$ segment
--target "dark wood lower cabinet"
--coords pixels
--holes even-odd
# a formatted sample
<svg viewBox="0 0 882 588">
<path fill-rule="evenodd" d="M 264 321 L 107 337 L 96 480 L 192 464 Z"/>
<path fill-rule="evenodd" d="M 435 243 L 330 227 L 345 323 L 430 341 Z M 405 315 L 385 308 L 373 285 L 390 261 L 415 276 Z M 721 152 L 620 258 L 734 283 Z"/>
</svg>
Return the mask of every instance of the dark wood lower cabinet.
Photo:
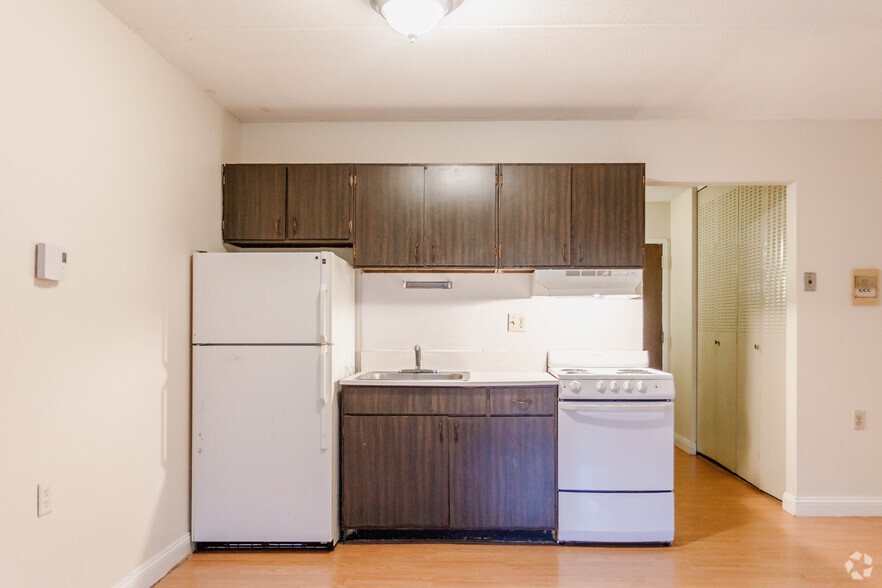
<svg viewBox="0 0 882 588">
<path fill-rule="evenodd" d="M 379 387 L 344 387 L 342 406 L 342 523 L 344 535 L 361 530 L 408 530 L 553 531 L 556 527 L 556 386 L 473 388 L 399 388 Z"/>
<path fill-rule="evenodd" d="M 448 426 L 447 417 L 429 416 L 369 416 L 343 416 L 344 437 L 343 460 L 345 467 L 343 479 L 343 510 L 345 514 L 345 525 L 349 527 L 442 528 L 448 526 L 448 487 L 447 445 L 444 428 Z"/>
<path fill-rule="evenodd" d="M 556 482 L 554 460 L 548 458 L 555 453 L 554 417 L 514 417 L 451 417 L 452 429 L 450 454 L 450 527 L 460 529 L 547 529 L 555 527 L 555 504 Z"/>
</svg>

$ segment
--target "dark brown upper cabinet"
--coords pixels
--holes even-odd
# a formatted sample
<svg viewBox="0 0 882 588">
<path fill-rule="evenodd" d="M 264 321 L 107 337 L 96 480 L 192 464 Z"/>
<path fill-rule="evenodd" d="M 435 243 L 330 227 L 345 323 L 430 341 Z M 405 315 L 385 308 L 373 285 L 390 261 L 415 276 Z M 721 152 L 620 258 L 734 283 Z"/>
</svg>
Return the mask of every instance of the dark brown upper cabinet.
<svg viewBox="0 0 882 588">
<path fill-rule="evenodd" d="M 223 218 L 222 229 L 224 241 L 233 242 L 244 240 L 285 240 L 285 216 L 286 166 L 267 164 L 242 164 L 240 165 L 225 165 L 223 173 Z"/>
<path fill-rule="evenodd" d="M 493 269 L 496 264 L 496 165 L 431 165 L 426 167 L 425 184 L 425 235 L 426 265 L 432 267 L 460 267 Z"/>
<path fill-rule="evenodd" d="M 351 244 L 351 217 L 352 195 L 350 165 L 324 164 L 285 165 L 265 164 L 230 164 L 224 166 L 223 181 L 223 241 L 243 246 L 272 244 L 291 245 L 304 245 Z"/>
<path fill-rule="evenodd" d="M 645 189 L 644 182 L 645 164 L 581 164 L 573 167 L 572 224 L 573 233 L 572 262 L 573 267 L 620 267 L 643 267 Z"/>
<path fill-rule="evenodd" d="M 342 242 L 351 242 L 352 226 L 351 206 L 352 206 L 351 165 L 319 164 L 304 164 L 302 165 L 288 165 L 287 170 L 287 239 L 293 241 L 321 242 L 325 241 Z"/>
<path fill-rule="evenodd" d="M 499 198 L 499 226 L 500 268 L 549 268 L 570 266 L 571 224 L 571 165 L 502 165 L 501 172 Z"/>
<path fill-rule="evenodd" d="M 358 165 L 356 171 L 356 237 L 355 266 L 365 268 L 446 268 L 455 267 L 491 269 L 495 267 L 496 217 L 495 165 L 439 165 L 419 166 L 397 165 Z"/>
<path fill-rule="evenodd" d="M 356 267 L 419 267 L 425 264 L 425 249 L 422 245 L 423 215 L 424 167 L 404 165 L 358 165 L 356 169 L 356 232 L 354 261 Z"/>
</svg>

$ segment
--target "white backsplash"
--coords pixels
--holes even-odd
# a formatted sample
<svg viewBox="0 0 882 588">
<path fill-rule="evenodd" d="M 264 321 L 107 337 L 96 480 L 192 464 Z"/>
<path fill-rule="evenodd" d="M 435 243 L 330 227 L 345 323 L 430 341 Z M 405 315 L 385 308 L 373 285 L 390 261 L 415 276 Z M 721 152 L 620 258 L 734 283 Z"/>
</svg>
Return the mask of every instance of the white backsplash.
<svg viewBox="0 0 882 588">
<path fill-rule="evenodd" d="M 480 274 L 434 273 L 364 273 L 359 276 L 360 320 L 360 364 L 362 370 L 399 369 L 413 366 L 414 359 L 413 346 L 419 344 L 423 351 L 423 366 L 432 369 L 467 369 L 477 371 L 544 371 L 547 350 L 592 349 L 642 349 L 642 300 L 598 299 L 583 297 L 550 297 L 532 298 L 532 273 Z M 454 286 L 449 290 L 403 289 L 403 280 L 451 280 Z M 525 313 L 527 332 L 507 332 L 507 313 Z"/>
</svg>

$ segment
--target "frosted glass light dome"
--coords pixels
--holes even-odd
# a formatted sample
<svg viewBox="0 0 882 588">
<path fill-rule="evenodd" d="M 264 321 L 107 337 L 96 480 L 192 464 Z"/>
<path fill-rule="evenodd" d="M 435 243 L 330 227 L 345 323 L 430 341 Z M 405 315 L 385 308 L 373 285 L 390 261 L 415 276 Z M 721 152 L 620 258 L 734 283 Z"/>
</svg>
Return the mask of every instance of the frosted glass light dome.
<svg viewBox="0 0 882 588">
<path fill-rule="evenodd" d="M 391 27 L 405 36 L 412 42 L 419 36 L 430 32 L 452 8 L 452 0 L 371 0 L 372 5 L 388 22 Z"/>
</svg>

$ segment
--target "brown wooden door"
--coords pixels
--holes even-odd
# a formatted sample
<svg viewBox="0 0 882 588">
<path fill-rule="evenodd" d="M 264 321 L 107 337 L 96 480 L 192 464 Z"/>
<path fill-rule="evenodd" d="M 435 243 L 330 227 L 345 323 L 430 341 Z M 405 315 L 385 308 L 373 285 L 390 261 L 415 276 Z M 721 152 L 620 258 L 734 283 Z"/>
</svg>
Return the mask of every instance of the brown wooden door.
<svg viewBox="0 0 882 588">
<path fill-rule="evenodd" d="M 425 249 L 422 243 L 423 235 L 424 191 L 424 167 L 400 165 L 358 165 L 356 171 L 356 228 L 354 266 L 359 267 L 411 267 L 424 265 Z"/>
<path fill-rule="evenodd" d="M 495 252 L 496 236 L 496 167 L 492 165 L 458 165 L 454 166 L 426 166 L 425 244 L 427 265 L 437 267 L 493 268 L 496 264 Z"/>
<path fill-rule="evenodd" d="M 342 467 L 343 493 L 342 514 L 344 528 L 446 528 L 448 524 L 448 474 L 447 451 L 448 419 L 444 416 L 343 416 Z"/>
<path fill-rule="evenodd" d="M 573 166 L 573 267 L 642 267 L 643 263 L 645 190 L 644 185 L 644 164 L 586 164 Z"/>
<path fill-rule="evenodd" d="M 649 351 L 650 367 L 657 369 L 662 369 L 663 361 L 663 346 L 664 338 L 662 316 L 662 293 L 663 275 L 662 256 L 663 248 L 661 244 L 648 244 L 644 244 L 643 292 L 643 319 L 644 349 Z"/>
<path fill-rule="evenodd" d="M 322 241 L 351 242 L 351 206 L 350 165 L 321 164 L 287 165 L 287 239 L 297 241 Z"/>
<path fill-rule="evenodd" d="M 284 240 L 286 228 L 285 224 L 286 188 L 286 169 L 284 165 L 259 164 L 236 164 L 224 166 L 223 177 L 223 240 L 229 242 L 244 240 Z"/>
<path fill-rule="evenodd" d="M 450 527 L 457 529 L 554 529 L 556 494 L 554 417 L 513 416 L 509 417 L 451 417 L 452 435 L 450 442 Z"/>
<path fill-rule="evenodd" d="M 570 265 L 571 217 L 571 165 L 502 165 L 501 170 L 501 184 L 499 200 L 499 241 L 501 248 L 501 268 L 520 268 L 565 267 Z"/>
</svg>

